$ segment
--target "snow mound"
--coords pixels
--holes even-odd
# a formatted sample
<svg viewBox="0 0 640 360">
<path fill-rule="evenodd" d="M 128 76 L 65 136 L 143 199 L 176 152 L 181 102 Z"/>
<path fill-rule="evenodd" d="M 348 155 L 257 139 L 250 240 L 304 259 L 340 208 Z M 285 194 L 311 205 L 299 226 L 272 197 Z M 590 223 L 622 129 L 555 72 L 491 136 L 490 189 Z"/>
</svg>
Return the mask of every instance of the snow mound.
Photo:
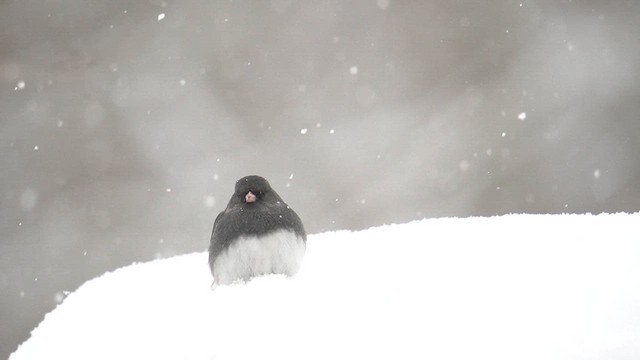
<svg viewBox="0 0 640 360">
<path fill-rule="evenodd" d="M 45 318 L 10 359 L 366 359 L 639 359 L 640 351 L 640 214 L 608 215 L 511 215 L 491 218 L 437 219 L 374 228 L 358 232 L 332 232 L 309 236 L 307 254 L 300 273 L 292 279 L 274 275 L 258 278 L 248 283 L 210 289 L 211 278 L 205 253 L 197 253 L 125 267 L 85 283 Z"/>
</svg>

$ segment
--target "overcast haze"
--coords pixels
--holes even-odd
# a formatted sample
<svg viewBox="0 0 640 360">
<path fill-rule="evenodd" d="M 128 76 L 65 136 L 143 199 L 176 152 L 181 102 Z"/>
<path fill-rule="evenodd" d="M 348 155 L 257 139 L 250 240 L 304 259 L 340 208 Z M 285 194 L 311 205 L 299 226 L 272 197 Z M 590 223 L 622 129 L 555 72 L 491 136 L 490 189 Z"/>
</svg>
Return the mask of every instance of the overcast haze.
<svg viewBox="0 0 640 360">
<path fill-rule="evenodd" d="M 356 2 L 230 1 L 6 1 L 0 2 L 0 285 L 1 297 L 0 357 L 12 351 L 55 304 L 86 280 L 126 264 L 206 249 L 215 215 L 225 207 L 237 179 L 247 174 L 262 174 L 302 218 L 309 234 L 334 229 L 355 229 L 428 217 L 539 213 L 640 211 L 640 73 L 640 4 L 636 1 L 360 1 Z"/>
</svg>

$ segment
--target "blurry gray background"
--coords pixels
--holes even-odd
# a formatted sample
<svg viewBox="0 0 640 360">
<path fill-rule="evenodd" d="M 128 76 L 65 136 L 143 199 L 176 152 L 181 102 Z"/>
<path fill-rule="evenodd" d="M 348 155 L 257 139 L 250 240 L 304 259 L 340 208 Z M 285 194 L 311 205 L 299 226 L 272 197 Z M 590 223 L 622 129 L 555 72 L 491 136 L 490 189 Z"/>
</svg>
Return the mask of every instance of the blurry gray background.
<svg viewBox="0 0 640 360">
<path fill-rule="evenodd" d="M 93 277 L 131 263 L 207 249 L 214 216 L 225 207 L 237 178 L 249 174 L 262 174 L 303 219 L 309 234 L 336 229 L 355 229 L 428 217 L 539 213 L 640 211 L 640 88 L 640 9 L 637 1 L 310 1 L 62 1 L 6 0 L 0 2 L 0 341 L 0 357 L 6 357 L 66 294 Z"/>
</svg>

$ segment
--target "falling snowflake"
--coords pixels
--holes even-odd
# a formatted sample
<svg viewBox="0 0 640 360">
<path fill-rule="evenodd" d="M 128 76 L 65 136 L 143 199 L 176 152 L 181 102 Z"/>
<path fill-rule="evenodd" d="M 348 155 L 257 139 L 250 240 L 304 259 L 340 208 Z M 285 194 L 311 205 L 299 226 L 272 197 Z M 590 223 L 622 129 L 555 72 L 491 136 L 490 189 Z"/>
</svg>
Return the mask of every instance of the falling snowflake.
<svg viewBox="0 0 640 360">
<path fill-rule="evenodd" d="M 599 179 L 601 177 L 601 173 L 600 169 L 596 169 L 593 174 L 593 176 L 595 179 Z"/>
<path fill-rule="evenodd" d="M 204 197 L 204 204 L 206 208 L 212 208 L 215 206 L 216 202 L 214 196 L 210 195 Z"/>
<path fill-rule="evenodd" d="M 384 10 L 388 8 L 389 6 L 389 1 L 387 0 L 378 0 L 377 3 L 378 8 L 382 10 Z"/>
<path fill-rule="evenodd" d="M 464 160 L 459 163 L 459 167 L 460 171 L 465 172 L 469 169 L 470 165 L 470 163 L 466 160 Z"/>
</svg>

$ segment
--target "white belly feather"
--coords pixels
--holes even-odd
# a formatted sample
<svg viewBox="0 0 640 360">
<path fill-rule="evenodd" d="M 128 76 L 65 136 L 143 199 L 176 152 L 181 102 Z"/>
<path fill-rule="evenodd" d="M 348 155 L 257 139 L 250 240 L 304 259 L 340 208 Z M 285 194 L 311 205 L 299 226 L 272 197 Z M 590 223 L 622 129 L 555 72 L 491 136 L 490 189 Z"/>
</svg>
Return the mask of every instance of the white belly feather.
<svg viewBox="0 0 640 360">
<path fill-rule="evenodd" d="M 292 232 L 287 230 L 280 230 L 261 236 L 244 236 L 237 239 L 217 257 L 213 265 L 214 282 L 219 285 L 230 284 L 238 280 L 246 281 L 255 276 L 267 274 L 284 274 L 288 276 L 293 276 L 298 272 L 307 247 L 303 239 Z"/>
</svg>

